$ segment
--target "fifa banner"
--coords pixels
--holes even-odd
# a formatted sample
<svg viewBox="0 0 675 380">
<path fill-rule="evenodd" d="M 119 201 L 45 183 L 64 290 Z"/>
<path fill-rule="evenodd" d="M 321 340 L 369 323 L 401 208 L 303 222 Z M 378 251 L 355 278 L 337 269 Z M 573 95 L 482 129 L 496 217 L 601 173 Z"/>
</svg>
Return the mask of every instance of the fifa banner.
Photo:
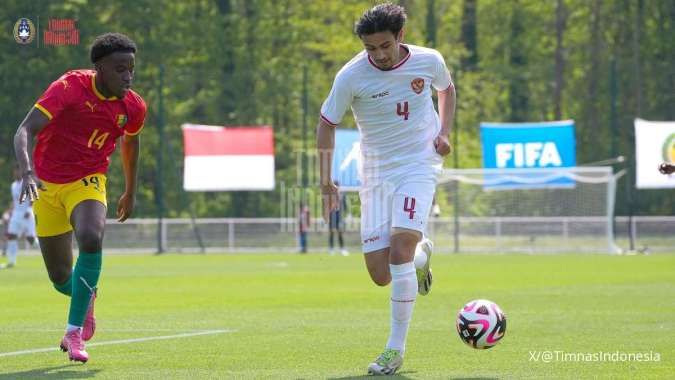
<svg viewBox="0 0 675 380">
<path fill-rule="evenodd" d="M 340 188 L 344 190 L 358 190 L 361 184 L 359 171 L 361 156 L 359 138 L 359 131 L 351 129 L 336 129 L 335 140 L 335 146 L 332 167 L 332 175 L 334 180 L 339 182 Z"/>
<path fill-rule="evenodd" d="M 189 191 L 224 191 L 247 190 L 273 190 L 275 185 L 273 129 L 269 126 L 241 127 L 229 127 L 183 124 L 184 150 L 184 190 Z"/>
<path fill-rule="evenodd" d="M 575 125 L 573 120 L 560 121 L 527 123 L 481 123 L 480 127 L 482 143 L 483 159 L 483 166 L 487 169 L 518 169 L 563 168 L 576 166 L 576 158 Z M 540 188 L 561 187 L 573 187 L 575 182 L 571 179 L 552 176 L 551 181 L 538 181 L 529 185 L 526 177 L 538 176 L 531 170 L 527 170 L 527 174 L 492 174 L 487 179 L 485 188 L 493 190 L 506 189 Z M 509 181 L 508 177 L 518 176 L 519 181 Z"/>
<path fill-rule="evenodd" d="M 675 188 L 675 175 L 664 175 L 659 172 L 658 167 L 660 163 L 665 162 L 675 164 L 675 122 L 657 122 L 635 119 L 635 126 L 636 166 L 636 187 L 642 189 L 671 188 Z"/>
</svg>

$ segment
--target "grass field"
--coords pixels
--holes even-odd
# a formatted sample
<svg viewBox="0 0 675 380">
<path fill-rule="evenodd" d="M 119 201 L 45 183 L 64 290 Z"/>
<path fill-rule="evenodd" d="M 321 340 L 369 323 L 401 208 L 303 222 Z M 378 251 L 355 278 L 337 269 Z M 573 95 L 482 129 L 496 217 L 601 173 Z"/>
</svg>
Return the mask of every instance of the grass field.
<svg viewBox="0 0 675 380">
<path fill-rule="evenodd" d="M 66 354 L 56 351 L 66 318 L 67 298 L 52 290 L 40 257 L 20 257 L 19 267 L 0 271 L 0 379 L 163 378 L 242 378 L 333 379 L 363 377 L 367 364 L 381 352 L 387 338 L 389 321 L 389 289 L 371 285 L 360 254 L 342 258 L 315 254 L 305 256 L 274 254 L 227 255 L 106 256 L 97 305 L 98 331 L 88 348 L 91 358 L 87 365 L 69 364 Z M 405 363 L 398 378 L 424 379 L 579 378 L 673 378 L 675 371 L 675 255 L 630 256 L 580 255 L 539 256 L 521 255 L 435 255 L 433 262 L 435 284 L 430 296 L 418 298 L 409 336 Z M 496 348 L 483 351 L 471 349 L 460 341 L 454 328 L 455 313 L 466 301 L 483 297 L 497 302 L 507 314 L 507 335 Z M 582 355 L 600 352 L 625 354 L 646 353 L 653 361 L 577 361 Z M 533 361 L 531 352 L 551 352 L 551 362 Z"/>
</svg>

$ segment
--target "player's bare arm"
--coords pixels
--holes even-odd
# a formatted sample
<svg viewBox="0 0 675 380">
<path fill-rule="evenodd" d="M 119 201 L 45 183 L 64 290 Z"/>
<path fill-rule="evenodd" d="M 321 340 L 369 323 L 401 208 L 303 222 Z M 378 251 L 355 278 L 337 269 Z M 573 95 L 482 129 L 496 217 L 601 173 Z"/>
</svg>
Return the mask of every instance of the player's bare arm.
<svg viewBox="0 0 675 380">
<path fill-rule="evenodd" d="M 659 165 L 659 170 L 662 174 L 666 174 L 667 175 L 675 173 L 675 165 L 674 165 L 667 163 L 663 163 Z"/>
<path fill-rule="evenodd" d="M 324 219 L 327 223 L 329 220 L 330 212 L 338 209 L 338 187 L 332 182 L 332 165 L 335 140 L 335 127 L 327 123 L 321 118 L 317 127 L 317 147 L 320 171 L 320 186 L 322 198 L 323 214 Z"/>
<path fill-rule="evenodd" d="M 125 190 L 118 200 L 117 213 L 118 221 L 123 222 L 133 214 L 135 202 L 139 152 L 140 146 L 140 135 L 126 135 L 121 138 L 121 153 L 123 170 L 125 178 Z"/>
<path fill-rule="evenodd" d="M 437 93 L 439 117 L 441 122 L 441 130 L 438 136 L 434 141 L 434 145 L 438 154 L 445 156 L 451 152 L 452 148 L 449 141 L 449 137 L 452 130 L 454 120 L 456 99 L 456 94 L 454 84 L 451 84 L 448 88 Z"/>
<path fill-rule="evenodd" d="M 23 182 L 20 198 L 21 203 L 27 200 L 31 202 L 38 199 L 38 190 L 41 186 L 41 184 L 33 172 L 32 153 L 33 138 L 48 124 L 49 120 L 47 116 L 37 108 L 33 107 L 19 126 L 14 138 L 14 146 L 15 152 Z"/>
</svg>

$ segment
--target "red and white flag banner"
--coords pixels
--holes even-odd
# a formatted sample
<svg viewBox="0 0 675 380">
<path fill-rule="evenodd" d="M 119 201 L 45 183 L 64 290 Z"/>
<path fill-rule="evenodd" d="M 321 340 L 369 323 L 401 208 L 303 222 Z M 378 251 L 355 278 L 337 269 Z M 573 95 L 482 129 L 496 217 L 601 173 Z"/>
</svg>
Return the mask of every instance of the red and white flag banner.
<svg viewBox="0 0 675 380">
<path fill-rule="evenodd" d="M 269 126 L 225 127 L 188 124 L 183 124 L 184 148 L 184 190 L 189 191 L 226 191 L 249 190 L 273 190 L 275 185 L 273 128 Z"/>
</svg>

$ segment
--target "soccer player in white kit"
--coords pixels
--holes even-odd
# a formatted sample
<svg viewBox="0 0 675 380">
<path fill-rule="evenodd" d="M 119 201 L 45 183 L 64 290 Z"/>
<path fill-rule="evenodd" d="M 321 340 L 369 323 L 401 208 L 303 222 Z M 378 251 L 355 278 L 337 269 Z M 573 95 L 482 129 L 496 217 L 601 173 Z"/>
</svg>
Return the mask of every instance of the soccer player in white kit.
<svg viewBox="0 0 675 380">
<path fill-rule="evenodd" d="M 11 185 L 11 190 L 13 202 L 12 212 L 9 221 L 7 232 L 7 263 L 6 267 L 10 268 L 16 265 L 16 259 L 18 251 L 18 238 L 25 237 L 31 245 L 35 243 L 35 219 L 31 202 L 19 202 L 22 186 L 22 181 L 18 167 L 14 167 L 14 177 L 15 179 Z"/>
<path fill-rule="evenodd" d="M 317 145 L 320 161 L 321 183 L 324 217 L 338 206 L 338 190 L 331 179 L 331 166 L 334 147 L 334 129 L 341 121 L 345 112 L 351 107 L 360 132 L 362 187 L 359 193 L 361 201 L 361 237 L 366 266 L 373 281 L 380 286 L 391 284 L 391 332 L 384 351 L 368 368 L 369 374 L 392 375 L 401 367 L 405 350 L 405 342 L 417 293 L 427 294 L 431 283 L 430 259 L 432 243 L 423 237 L 443 159 L 452 150 L 449 141 L 455 106 L 455 89 L 442 56 L 435 50 L 403 43 L 403 26 L 406 20 L 405 10 L 400 6 L 388 3 L 378 5 L 365 12 L 354 28 L 365 48 L 338 72 L 329 95 L 323 104 L 317 132 Z M 437 91 L 439 113 L 435 110 L 432 98 L 432 88 Z"/>
</svg>

